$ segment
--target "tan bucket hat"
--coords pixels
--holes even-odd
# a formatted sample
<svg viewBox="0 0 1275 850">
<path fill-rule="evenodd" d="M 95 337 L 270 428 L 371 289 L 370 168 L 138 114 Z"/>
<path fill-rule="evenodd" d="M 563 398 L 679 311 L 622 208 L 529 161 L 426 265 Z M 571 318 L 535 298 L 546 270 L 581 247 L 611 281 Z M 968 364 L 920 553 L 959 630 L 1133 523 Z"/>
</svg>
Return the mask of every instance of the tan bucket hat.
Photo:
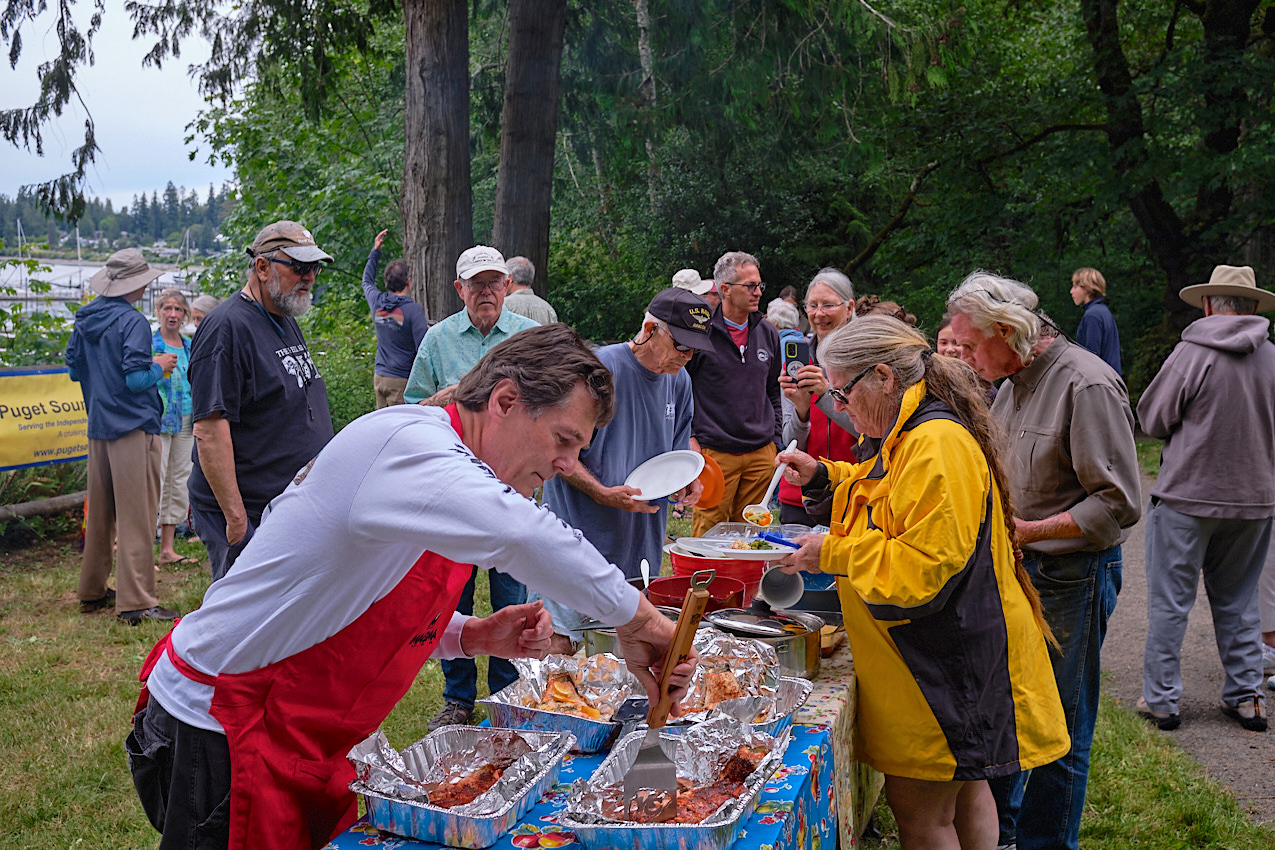
<svg viewBox="0 0 1275 850">
<path fill-rule="evenodd" d="M 129 294 L 148 285 L 163 274 L 162 270 L 157 270 L 150 267 L 139 250 L 135 248 L 128 248 L 114 253 L 108 259 L 105 266 L 90 278 L 89 285 L 92 290 L 102 296 L 115 297 Z"/>
<path fill-rule="evenodd" d="M 1275 293 L 1257 287 L 1253 268 L 1249 266 L 1237 266 L 1220 265 L 1215 267 L 1208 283 L 1194 285 L 1182 288 L 1179 293 L 1182 300 L 1192 306 L 1203 309 L 1205 296 L 1226 295 L 1253 299 L 1258 302 L 1257 313 L 1275 310 Z"/>
</svg>

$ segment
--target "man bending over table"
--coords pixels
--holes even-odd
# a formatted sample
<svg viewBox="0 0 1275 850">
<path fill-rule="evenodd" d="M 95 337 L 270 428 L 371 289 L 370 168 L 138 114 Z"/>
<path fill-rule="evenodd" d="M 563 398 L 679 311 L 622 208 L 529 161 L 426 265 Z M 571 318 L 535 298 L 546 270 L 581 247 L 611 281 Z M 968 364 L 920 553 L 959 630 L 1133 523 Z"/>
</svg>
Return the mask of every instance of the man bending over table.
<svg viewBox="0 0 1275 850">
<path fill-rule="evenodd" d="M 401 405 L 368 414 L 343 429 L 270 505 L 260 528 L 227 576 L 210 587 L 199 610 L 182 619 L 147 659 L 148 677 L 126 746 L 135 784 L 151 823 L 164 834 L 159 848 L 317 848 L 355 821 L 357 809 L 346 752 L 381 725 L 430 657 L 543 656 L 549 645 L 552 621 L 540 602 L 507 607 L 484 619 L 458 615 L 455 607 L 472 565 L 504 571 L 550 598 L 618 627 L 626 662 L 654 699 L 656 677 L 675 629 L 581 534 L 529 499 L 534 489 L 557 474 L 572 474 L 595 428 L 608 423 L 615 407 L 611 376 L 570 327 L 554 325 L 526 330 L 492 349 L 460 383 L 449 408 Z M 674 693 L 680 697 L 693 670 L 693 659 L 675 668 Z"/>
</svg>

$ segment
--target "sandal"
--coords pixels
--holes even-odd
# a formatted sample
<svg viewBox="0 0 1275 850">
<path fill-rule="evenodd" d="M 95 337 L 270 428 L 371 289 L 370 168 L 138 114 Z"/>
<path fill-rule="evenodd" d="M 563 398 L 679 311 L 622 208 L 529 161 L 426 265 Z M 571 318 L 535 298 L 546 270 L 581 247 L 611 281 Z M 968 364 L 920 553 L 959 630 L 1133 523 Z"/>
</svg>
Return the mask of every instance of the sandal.
<svg viewBox="0 0 1275 850">
<path fill-rule="evenodd" d="M 182 556 L 175 560 L 159 562 L 158 566 L 196 566 L 200 564 L 200 560 L 186 556 Z"/>
</svg>

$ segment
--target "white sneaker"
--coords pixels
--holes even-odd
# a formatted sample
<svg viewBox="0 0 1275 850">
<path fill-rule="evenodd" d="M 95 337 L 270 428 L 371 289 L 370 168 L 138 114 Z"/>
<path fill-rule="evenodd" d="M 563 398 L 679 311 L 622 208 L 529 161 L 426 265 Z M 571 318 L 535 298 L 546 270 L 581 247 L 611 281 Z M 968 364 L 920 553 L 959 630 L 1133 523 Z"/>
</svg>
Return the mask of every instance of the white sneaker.
<svg viewBox="0 0 1275 850">
<path fill-rule="evenodd" d="M 1275 648 L 1262 642 L 1262 651 L 1263 673 L 1267 675 L 1275 674 Z"/>
<path fill-rule="evenodd" d="M 1272 675 L 1267 681 L 1267 686 L 1269 690 L 1275 691 L 1275 675 Z"/>
</svg>

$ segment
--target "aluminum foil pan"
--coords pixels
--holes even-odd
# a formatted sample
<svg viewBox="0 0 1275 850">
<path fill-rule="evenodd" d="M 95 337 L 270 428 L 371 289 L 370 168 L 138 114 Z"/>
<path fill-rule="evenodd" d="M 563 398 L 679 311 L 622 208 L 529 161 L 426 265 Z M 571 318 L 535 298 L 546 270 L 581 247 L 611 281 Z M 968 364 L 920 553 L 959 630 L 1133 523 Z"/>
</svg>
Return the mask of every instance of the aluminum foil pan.
<svg viewBox="0 0 1275 850">
<path fill-rule="evenodd" d="M 465 726 L 445 726 L 400 752 L 394 750 L 380 730 L 350 750 L 349 757 L 357 773 L 349 789 L 365 797 L 370 822 L 378 829 L 413 838 L 464 848 L 488 848 L 506 833 L 555 785 L 563 758 L 575 743 L 574 736 L 563 733 L 528 732 Z M 491 789 L 470 803 L 448 809 L 428 804 L 421 782 L 441 763 L 470 761 L 476 767 L 503 751 L 509 751 L 515 737 L 526 743 L 526 753 L 509 767 Z"/>
<path fill-rule="evenodd" d="M 620 740 L 590 779 L 573 782 L 565 809 L 558 816 L 558 825 L 573 832 L 585 850 L 598 850 L 627 847 L 643 850 L 725 850 L 734 843 L 740 831 L 755 808 L 760 791 L 781 763 L 791 735 L 787 732 L 776 738 L 757 731 L 728 716 L 719 716 L 687 731 L 679 736 L 661 735 L 661 745 L 677 765 L 678 776 L 699 785 L 715 782 L 721 761 L 741 745 L 764 746 L 770 750 L 744 784 L 744 791 L 700 824 L 635 824 L 614 822 L 601 815 L 604 788 L 623 784 L 623 777 L 635 760 L 645 736 L 644 732 L 633 733 Z"/>
<path fill-rule="evenodd" d="M 795 712 L 804 705 L 813 688 L 813 683 L 805 679 L 793 677 L 783 677 L 779 679 L 774 701 L 759 697 L 746 697 L 722 702 L 707 715 L 708 719 L 725 714 L 752 725 L 753 729 L 776 737 L 792 726 Z M 671 724 L 665 727 L 668 734 L 680 734 L 691 727 Z"/>
<path fill-rule="evenodd" d="M 642 693 L 642 687 L 619 659 L 612 655 L 603 654 L 583 658 L 575 656 L 551 655 L 542 660 L 521 658 L 512 661 L 521 679 L 478 703 L 486 707 L 492 726 L 552 732 L 568 732 L 576 738 L 576 753 L 594 753 L 603 750 L 620 731 L 622 725 L 606 720 L 599 721 L 568 714 L 537 709 L 527 704 L 540 702 L 547 681 L 552 674 L 560 672 L 570 675 L 580 694 L 609 718 L 632 693 Z"/>
</svg>

